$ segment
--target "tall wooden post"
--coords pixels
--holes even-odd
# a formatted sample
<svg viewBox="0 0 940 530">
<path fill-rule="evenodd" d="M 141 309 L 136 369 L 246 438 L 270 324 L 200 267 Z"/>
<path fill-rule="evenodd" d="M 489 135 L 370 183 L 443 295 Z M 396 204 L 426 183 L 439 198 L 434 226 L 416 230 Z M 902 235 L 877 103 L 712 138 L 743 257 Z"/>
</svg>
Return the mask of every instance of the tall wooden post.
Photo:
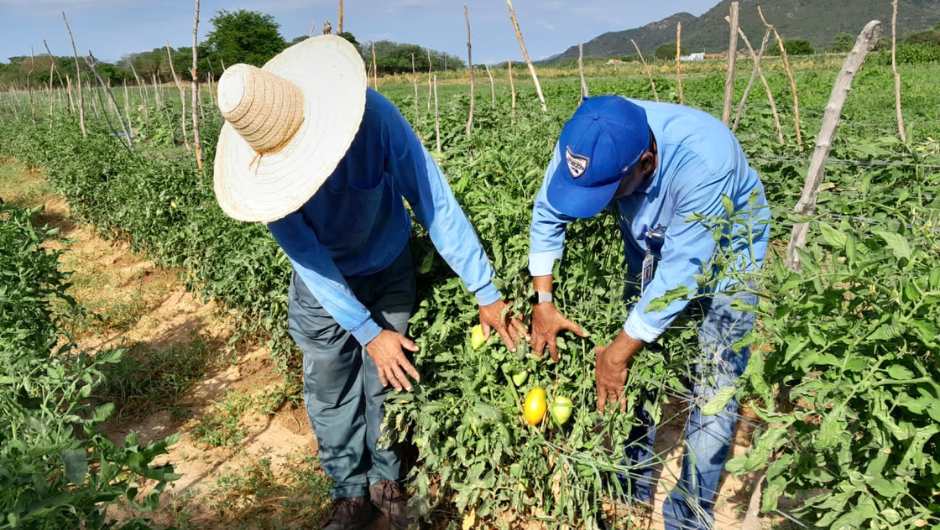
<svg viewBox="0 0 940 530">
<path fill-rule="evenodd" d="M 76 81 L 78 101 L 77 103 L 78 109 L 80 130 L 81 130 L 83 137 L 87 137 L 87 133 L 85 125 L 84 112 L 84 100 L 81 77 L 80 62 L 74 38 L 64 11 L 63 10 L 62 16 L 68 32 L 73 50 L 76 69 Z"/>
<path fill-rule="evenodd" d="M 371 45 L 372 64 L 373 76 L 373 87 L 376 91 L 378 89 L 377 70 L 377 64 L 374 40 Z"/>
<path fill-rule="evenodd" d="M 201 107 L 199 100 L 198 57 L 198 29 L 200 14 L 200 0 L 194 0 L 194 13 L 192 45 L 192 60 L 191 75 L 192 79 L 191 88 L 191 102 L 194 150 L 197 168 L 199 171 L 203 171 L 203 156 L 200 136 L 199 119 Z"/>
<path fill-rule="evenodd" d="M 896 53 L 897 17 L 898 13 L 898 0 L 892 0 L 892 47 L 891 51 L 892 69 L 894 78 L 896 117 L 899 137 L 903 143 L 907 143 L 907 138 L 901 103 L 901 78 L 897 68 Z"/>
<path fill-rule="evenodd" d="M 583 44 L 579 42 L 578 48 L 579 52 L 578 61 L 578 66 L 580 82 L 581 92 L 581 97 L 582 101 L 589 96 L 588 86 L 585 80 L 583 62 Z"/>
<path fill-rule="evenodd" d="M 133 135 L 129 123 L 126 123 L 120 112 L 115 98 L 110 88 L 98 73 L 95 66 L 97 61 L 89 49 L 89 54 L 85 59 L 86 63 L 94 76 L 97 80 L 102 89 L 107 95 L 124 130 L 126 137 L 126 142 L 128 147 L 133 147 Z M 107 108 L 104 108 L 105 117 L 110 127 L 110 121 L 107 117 Z"/>
<path fill-rule="evenodd" d="M 651 70 L 635 40 L 631 39 L 631 43 L 632 43 L 637 53 L 644 68 L 646 74 L 650 83 L 653 94 L 656 101 L 659 102 L 659 98 L 657 90 L 652 74 Z"/>
<path fill-rule="evenodd" d="M 512 68 L 512 61 L 508 59 L 507 64 L 508 75 L 511 92 L 511 120 L 514 121 L 516 108 L 516 93 L 514 83 L 514 78 Z"/>
<path fill-rule="evenodd" d="M 843 106 L 850 90 L 854 76 L 880 37 L 881 31 L 881 21 L 873 20 L 866 25 L 859 36 L 852 50 L 846 58 L 841 70 L 837 77 L 824 113 L 822 123 L 800 198 L 794 208 L 794 212 L 799 215 L 811 215 L 815 213 L 817 197 L 824 175 L 824 167 L 831 148 L 832 140 L 837 130 Z M 805 246 L 809 227 L 808 223 L 802 222 L 793 227 L 787 251 L 787 266 L 794 270 L 799 270 L 800 266 L 799 250 Z"/>
<path fill-rule="evenodd" d="M 468 7 L 465 4 L 464 8 L 465 20 L 467 35 L 467 48 L 469 79 L 469 107 L 468 118 L 465 129 L 468 136 L 472 130 L 475 102 L 475 82 L 474 67 L 472 57 L 471 30 Z"/>
<path fill-rule="evenodd" d="M 725 83 L 724 102 L 722 120 L 727 126 L 730 122 L 731 112 L 734 95 L 734 88 L 736 72 L 737 43 L 738 33 L 739 5 L 738 1 L 732 1 L 730 7 L 730 32 L 728 54 L 728 63 Z"/>
<path fill-rule="evenodd" d="M 511 20 L 517 41 L 520 47 L 521 53 L 528 66 L 529 71 L 534 83 L 537 95 L 543 112 L 547 112 L 547 107 L 538 78 L 535 68 L 528 54 L 518 19 L 512 4 L 512 0 L 507 0 L 507 4 L 509 11 Z"/>
<path fill-rule="evenodd" d="M 436 150 L 439 154 L 442 149 L 441 142 L 440 127 L 440 123 L 438 101 L 437 83 L 436 74 L 433 77 L 433 88 L 432 88 L 434 104 L 435 128 Z"/>
<path fill-rule="evenodd" d="M 430 114 L 431 110 L 433 90 L 432 85 L 432 59 L 430 49 L 426 48 L 428 63 L 428 92 L 427 109 L 427 113 Z"/>
<path fill-rule="evenodd" d="M 338 34 L 344 33 L 344 4 L 343 0 L 339 0 L 338 13 Z"/>
<path fill-rule="evenodd" d="M 681 31 L 682 27 L 681 22 L 678 21 L 676 31 L 676 50 L 675 61 L 676 75 L 677 93 L 680 105 L 684 103 L 684 99 L 681 68 Z"/>
</svg>

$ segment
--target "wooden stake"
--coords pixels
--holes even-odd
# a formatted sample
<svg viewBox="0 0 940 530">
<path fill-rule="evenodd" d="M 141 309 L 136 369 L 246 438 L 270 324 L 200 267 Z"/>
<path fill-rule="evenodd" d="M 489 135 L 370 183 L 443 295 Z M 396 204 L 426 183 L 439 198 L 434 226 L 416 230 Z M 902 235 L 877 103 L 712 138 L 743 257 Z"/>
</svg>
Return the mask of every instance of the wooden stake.
<svg viewBox="0 0 940 530">
<path fill-rule="evenodd" d="M 64 11 L 63 10 L 62 14 L 70 39 L 73 50 L 76 68 L 76 81 L 78 97 L 78 103 L 79 123 L 83 138 L 87 136 L 84 117 L 84 98 L 83 96 L 79 58 L 73 34 L 71 30 Z"/>
<path fill-rule="evenodd" d="M 782 57 L 785 70 L 789 80 L 793 103 L 794 122 L 797 145 L 802 152 L 803 147 L 800 116 L 799 111 L 799 100 L 797 88 L 794 75 L 788 59 L 788 55 L 785 49 L 785 44 L 775 27 L 768 23 L 762 12 L 762 8 L 758 5 L 757 9 L 760 17 L 765 26 L 772 31 L 777 42 Z"/>
<path fill-rule="evenodd" d="M 581 98 L 582 100 L 589 97 L 589 93 L 587 84 L 585 80 L 583 64 L 583 44 L 579 42 L 578 48 L 579 52 L 578 61 L 578 67 L 580 80 L 581 92 Z"/>
<path fill-rule="evenodd" d="M 149 121 L 149 113 L 147 101 L 147 90 L 146 83 L 143 83 L 137 72 L 132 60 L 128 60 L 129 64 L 136 81 L 140 99 L 141 99 L 141 105 L 143 109 L 145 120 Z"/>
<path fill-rule="evenodd" d="M 511 92 L 511 118 L 514 122 L 516 107 L 516 93 L 514 85 L 514 78 L 512 68 L 512 61 L 508 59 L 507 64 L 508 75 Z"/>
<path fill-rule="evenodd" d="M 30 64 L 30 68 L 26 76 L 26 82 L 31 119 L 33 124 L 35 124 L 35 111 L 33 102 L 33 98 L 31 86 L 31 76 L 35 68 L 35 65 L 33 48 L 31 46 Z"/>
<path fill-rule="evenodd" d="M 378 89 L 377 72 L 377 68 L 376 53 L 375 51 L 374 40 L 371 45 L 372 64 L 373 76 L 373 81 L 374 89 L 376 90 Z"/>
<path fill-rule="evenodd" d="M 92 108 L 96 119 L 100 119 L 100 114 L 98 104 L 99 95 L 97 89 L 93 88 L 89 82 L 89 86 L 85 86 L 87 90 L 90 90 L 91 94 L 91 98 Z"/>
<path fill-rule="evenodd" d="M 436 148 L 437 152 L 440 153 L 442 149 L 441 146 L 440 123 L 438 103 L 438 98 L 437 85 L 436 74 L 433 77 L 433 94 L 434 104 L 435 126 Z"/>
<path fill-rule="evenodd" d="M 851 87 L 854 76 L 880 37 L 882 28 L 880 21 L 874 20 L 865 25 L 852 50 L 846 58 L 834 85 L 824 113 L 821 127 L 805 180 L 801 196 L 793 211 L 798 215 L 804 216 L 814 214 L 820 185 L 824 176 L 824 167 L 831 148 L 833 138 L 838 127 L 842 109 Z M 808 223 L 802 221 L 793 227 L 787 251 L 787 266 L 794 270 L 800 270 L 799 250 L 805 246 L 808 232 Z"/>
<path fill-rule="evenodd" d="M 651 69 L 646 61 L 640 49 L 635 41 L 631 38 L 631 43 L 632 43 L 640 59 L 651 86 L 654 97 L 657 102 L 659 102 L 659 98 L 658 93 L 652 74 Z"/>
<path fill-rule="evenodd" d="M 678 21 L 676 31 L 676 48 L 675 63 L 676 73 L 677 93 L 680 105 L 684 103 L 684 99 L 681 70 L 681 26 L 682 28 L 681 22 Z"/>
<path fill-rule="evenodd" d="M 428 61 L 428 90 L 427 109 L 427 113 L 430 114 L 431 112 L 431 103 L 433 90 L 432 87 L 432 60 L 430 50 L 429 48 L 426 49 Z"/>
<path fill-rule="evenodd" d="M 169 63 L 171 74 L 178 90 L 181 103 L 181 126 L 184 143 L 187 151 L 191 151 L 191 149 L 188 138 L 187 124 L 187 117 L 185 91 L 180 80 L 175 71 L 171 50 L 168 42 L 165 46 Z"/>
<path fill-rule="evenodd" d="M 344 33 L 344 4 L 343 0 L 339 0 L 338 15 L 338 33 Z"/>
<path fill-rule="evenodd" d="M 547 112 L 547 107 L 538 78 L 535 68 L 528 54 L 518 19 L 512 4 L 512 0 L 506 0 L 511 20 L 517 41 L 520 47 L 521 53 L 528 66 L 529 71 L 534 83 L 537 95 L 543 112 Z"/>
<path fill-rule="evenodd" d="M 74 105 L 72 93 L 72 85 L 70 76 L 66 73 L 66 88 L 68 97 L 69 107 L 69 112 L 74 112 Z"/>
<path fill-rule="evenodd" d="M 775 124 L 778 134 L 778 140 L 782 145 L 784 141 L 774 98 L 772 93 L 761 68 L 760 64 L 771 34 L 769 30 L 765 31 L 760 50 L 755 54 L 749 41 L 740 26 L 738 30 L 741 37 L 748 49 L 753 63 L 753 67 L 751 76 L 737 108 L 734 122 L 732 127 L 732 131 L 736 131 L 745 109 L 754 82 L 757 77 L 760 77 L 768 97 L 771 107 Z"/>
<path fill-rule="evenodd" d="M 199 122 L 201 106 L 199 100 L 198 59 L 198 43 L 197 39 L 200 14 L 200 0 L 194 0 L 194 13 L 192 45 L 191 90 L 191 102 L 193 134 L 193 141 L 197 170 L 203 171 L 203 156 L 200 135 Z"/>
<path fill-rule="evenodd" d="M 127 82 L 126 78 L 123 78 L 123 87 L 124 99 L 125 115 L 129 126 L 133 131 L 133 125 L 131 117 L 130 104 L 129 94 L 127 86 Z"/>
<path fill-rule="evenodd" d="M 738 33 L 739 5 L 738 0 L 730 3 L 730 32 L 728 54 L 728 63 L 725 84 L 724 103 L 722 116 L 722 120 L 727 126 L 730 122 L 731 112 L 733 102 L 736 71 L 737 43 Z"/>
<path fill-rule="evenodd" d="M 108 96 L 111 103 L 116 111 L 117 116 L 124 130 L 128 147 L 133 147 L 133 135 L 129 123 L 126 122 L 120 112 L 117 111 L 118 107 L 115 97 L 109 86 L 105 82 L 98 73 L 95 66 L 97 62 L 90 49 L 89 54 L 85 59 L 86 63 L 101 87 Z M 107 113 L 106 108 L 104 113 Z"/>
<path fill-rule="evenodd" d="M 489 81 L 491 92 L 491 106 L 495 108 L 496 103 L 495 96 L 495 85 L 493 77 L 490 69 L 488 65 L 483 65 L 485 66 L 485 70 L 489 79 Z"/>
<path fill-rule="evenodd" d="M 419 124 L 420 122 L 419 104 L 418 101 L 419 97 L 416 71 L 415 58 L 414 52 L 411 54 L 412 66 L 412 73 L 414 89 L 415 109 L 415 124 Z"/>
<path fill-rule="evenodd" d="M 475 81 L 474 68 L 472 60 L 471 30 L 468 7 L 465 4 L 464 8 L 465 20 L 467 35 L 467 49 L 469 76 L 469 107 L 468 118 L 465 129 L 468 137 L 472 131 L 475 103 Z"/>
<path fill-rule="evenodd" d="M 899 137 L 903 143 L 907 143 L 907 138 L 901 103 L 901 78 L 897 68 L 896 53 L 896 38 L 897 28 L 898 0 L 892 0 L 892 48 L 891 52 L 892 70 L 894 78 L 895 96 L 896 117 Z"/>
</svg>

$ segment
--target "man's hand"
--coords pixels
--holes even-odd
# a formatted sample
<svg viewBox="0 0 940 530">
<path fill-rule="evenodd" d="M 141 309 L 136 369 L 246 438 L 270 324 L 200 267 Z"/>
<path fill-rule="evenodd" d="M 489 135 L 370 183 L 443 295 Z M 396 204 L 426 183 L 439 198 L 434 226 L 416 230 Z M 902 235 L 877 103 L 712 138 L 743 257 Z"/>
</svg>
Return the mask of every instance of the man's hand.
<svg viewBox="0 0 940 530">
<path fill-rule="evenodd" d="M 617 338 L 607 346 L 599 346 L 595 348 L 595 369 L 597 396 L 597 411 L 603 413 L 608 402 L 619 402 L 621 412 L 625 411 L 626 406 L 625 389 L 629 364 L 633 357 L 643 346 L 643 342 L 633 338 L 621 331 Z"/>
<path fill-rule="evenodd" d="M 480 306 L 479 313 L 479 319 L 485 338 L 489 338 L 491 330 L 495 329 L 508 349 L 514 352 L 516 342 L 528 339 L 525 327 L 520 320 L 510 314 L 510 306 L 505 302 L 500 300 L 488 305 Z"/>
<path fill-rule="evenodd" d="M 413 352 L 418 351 L 418 346 L 411 340 L 396 332 L 388 330 L 382 330 L 366 347 L 367 352 L 374 362 L 377 368 L 380 381 L 384 388 L 390 384 L 398 391 L 405 389 L 411 392 L 412 386 L 405 374 L 410 375 L 416 382 L 420 381 L 420 375 L 404 354 L 403 348 Z"/>
<path fill-rule="evenodd" d="M 579 325 L 565 318 L 552 303 L 541 303 L 533 306 L 532 322 L 533 349 L 536 355 L 542 357 L 546 344 L 551 354 L 551 359 L 557 362 L 559 358 L 556 341 L 557 335 L 563 331 L 570 331 L 581 337 L 589 336 Z"/>
</svg>

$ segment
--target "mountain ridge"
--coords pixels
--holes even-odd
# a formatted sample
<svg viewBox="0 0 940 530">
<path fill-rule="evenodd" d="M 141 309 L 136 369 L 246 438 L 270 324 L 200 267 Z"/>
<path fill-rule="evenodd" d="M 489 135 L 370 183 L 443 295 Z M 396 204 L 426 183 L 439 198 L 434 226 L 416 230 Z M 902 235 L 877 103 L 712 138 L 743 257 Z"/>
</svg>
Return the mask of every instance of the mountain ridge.
<svg viewBox="0 0 940 530">
<path fill-rule="evenodd" d="M 775 26 L 784 39 L 806 39 L 818 50 L 827 49 L 836 35 L 843 32 L 855 35 L 872 19 L 879 19 L 888 26 L 886 33 L 890 35 L 891 5 L 887 1 L 871 0 L 739 0 L 740 26 L 752 43 L 759 43 L 765 28 L 756 11 L 760 4 L 768 21 Z M 682 49 L 687 52 L 698 51 L 716 52 L 727 50 L 728 28 L 724 18 L 729 12 L 731 0 L 722 0 L 700 16 L 680 12 L 640 27 L 603 33 L 583 44 L 585 58 L 604 58 L 636 55 L 630 39 L 634 39 L 645 55 L 652 55 L 658 46 L 674 42 L 676 22 L 682 22 Z M 940 22 L 940 0 L 900 0 L 899 5 L 898 30 L 899 36 L 926 29 Z M 562 52 L 547 58 L 543 62 L 577 59 L 579 46 L 575 44 Z"/>
</svg>

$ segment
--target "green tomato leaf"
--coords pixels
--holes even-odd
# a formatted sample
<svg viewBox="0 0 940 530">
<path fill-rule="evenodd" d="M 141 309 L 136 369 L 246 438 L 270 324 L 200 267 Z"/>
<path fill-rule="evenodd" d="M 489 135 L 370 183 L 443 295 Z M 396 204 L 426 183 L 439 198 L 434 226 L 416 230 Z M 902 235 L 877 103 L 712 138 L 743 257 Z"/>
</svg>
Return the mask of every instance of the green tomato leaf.
<svg viewBox="0 0 940 530">
<path fill-rule="evenodd" d="M 719 414 L 731 400 L 734 396 L 736 392 L 736 387 L 731 386 L 722 388 L 703 406 L 701 410 L 703 415 L 708 416 L 713 416 Z"/>
</svg>

